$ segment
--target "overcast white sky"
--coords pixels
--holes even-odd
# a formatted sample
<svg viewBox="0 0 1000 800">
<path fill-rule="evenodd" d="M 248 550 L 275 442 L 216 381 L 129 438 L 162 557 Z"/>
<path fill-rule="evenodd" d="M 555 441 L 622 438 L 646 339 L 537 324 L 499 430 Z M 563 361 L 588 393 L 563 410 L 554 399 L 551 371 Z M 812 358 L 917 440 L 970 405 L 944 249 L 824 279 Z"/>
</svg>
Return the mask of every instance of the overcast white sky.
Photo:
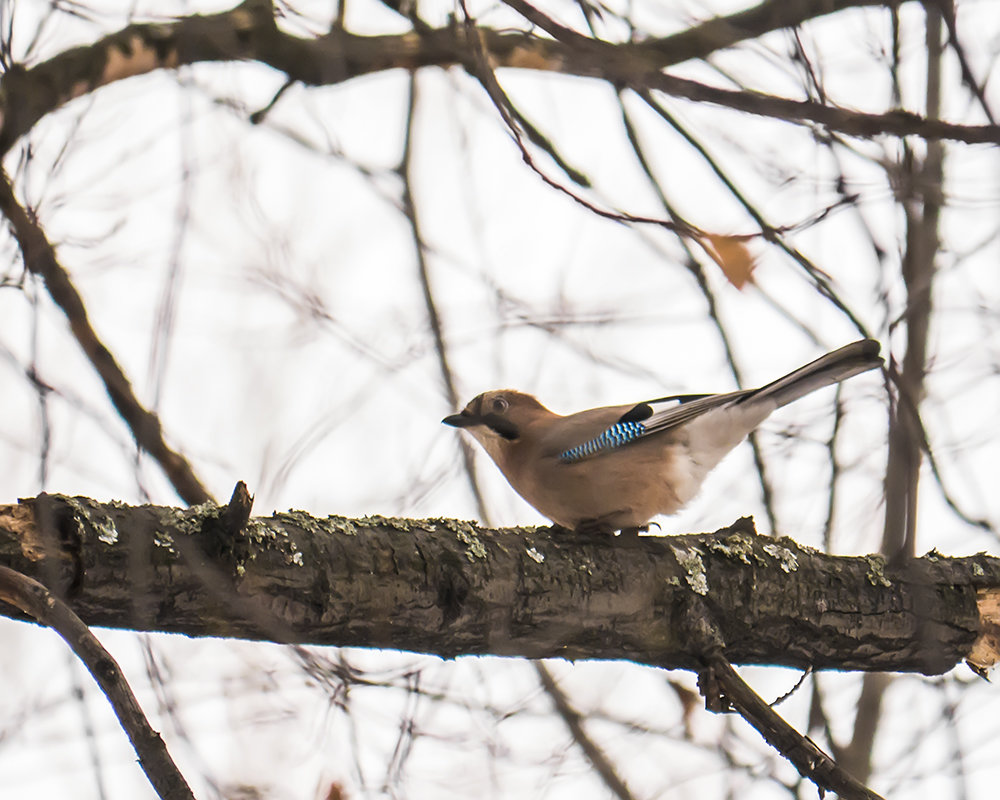
<svg viewBox="0 0 1000 800">
<path fill-rule="evenodd" d="M 135 78 L 75 100 L 41 122 L 5 161 L 21 198 L 31 203 L 89 306 L 90 317 L 176 445 L 219 499 L 241 478 L 256 495 L 255 513 L 298 507 L 319 514 L 475 517 L 454 431 L 438 423 L 449 412 L 406 221 L 398 209 L 408 78 L 399 70 L 322 88 L 290 87 L 260 126 L 246 121 L 282 86 L 282 76 L 256 63 L 210 64 Z M 525 165 L 478 84 L 459 70 L 426 69 L 419 74 L 413 177 L 432 284 L 462 402 L 488 388 L 519 387 L 559 412 L 680 393 L 735 389 L 718 334 L 676 240 L 658 228 L 631 228 L 599 218 L 544 185 Z M 511 660 L 463 659 L 450 664 L 409 654 L 350 652 L 346 657 L 398 687 L 352 690 L 350 714 L 339 708 L 289 651 L 275 646 L 101 632 L 201 798 L 231 796 L 234 784 L 265 785 L 267 798 L 308 798 L 329 779 L 344 783 L 349 797 L 607 797 L 551 710 L 530 665 Z M 696 135 L 772 225 L 796 225 L 836 201 L 833 181 L 841 171 L 860 203 L 788 238 L 831 277 L 840 295 L 887 351 L 902 353 L 890 327 L 900 312 L 901 215 L 879 163 L 899 156 L 894 139 L 824 149 L 808 129 L 670 99 L 664 105 Z M 133 502 L 180 503 L 154 463 L 140 456 L 41 284 L 0 287 L 0 494 L 7 502 L 45 490 Z M 968 515 L 1000 522 L 996 466 L 1000 363 L 996 147 L 950 145 L 925 421 L 949 490 Z M 0 620 L 0 797 L 138 798 L 152 796 L 124 738 L 89 679 L 52 634 Z M 781 786 L 755 774 L 794 774 L 741 723 L 695 712 L 693 741 L 685 741 L 679 703 L 659 672 L 625 664 L 552 665 L 639 797 L 786 797 Z M 960 668 L 944 679 L 904 678 L 889 689 L 873 787 L 895 797 L 988 797 L 997 782 L 997 706 L 993 689 Z M 763 383 L 857 337 L 859 331 L 815 292 L 791 258 L 756 241 L 757 285 L 740 292 L 698 251 L 747 385 Z M 498 76 L 514 102 L 596 186 L 586 197 L 603 206 L 662 218 L 662 209 L 627 144 L 615 95 L 606 84 L 561 76 L 501 71 Z M 781 533 L 819 547 L 826 515 L 833 390 L 783 409 L 762 433 Z M 875 552 L 881 539 L 887 400 L 877 374 L 848 382 L 833 551 Z M 833 102 L 872 112 L 890 108 L 888 11 L 850 11 L 807 25 L 800 37 Z M 685 218 L 713 233 L 754 233 L 754 224 L 700 157 L 632 95 L 625 99 L 662 186 Z M 13 25 L 13 56 L 35 63 L 128 23 L 223 10 L 226 4 L 101 4 L 81 17 L 36 0 L 2 4 Z M 749 513 L 768 529 L 749 447 L 731 454 L 687 511 L 662 523 L 663 533 L 711 530 Z M 725 74 L 763 91 L 801 98 L 802 71 L 788 65 L 792 36 L 782 31 L 674 72 L 729 87 Z M 997 552 L 996 538 L 960 522 L 929 475 L 923 481 L 918 551 Z M 959 2 L 959 29 L 976 76 L 991 75 L 1000 37 L 1000 10 L 990 2 Z M 923 112 L 923 15 L 912 2 L 901 9 L 904 105 Z M 657 36 L 744 3 L 633 3 L 635 19 Z M 494 524 L 543 523 L 482 457 L 479 470 Z M 819 677 L 836 736 L 849 737 L 858 676 Z M 944 62 L 943 116 L 958 123 L 983 123 L 950 55 Z M 351 2 L 348 27 L 359 32 L 406 30 L 405 22 L 373 0 Z M 284 7 L 283 26 L 300 33 L 324 30 L 332 3 Z M 786 670 L 747 670 L 763 697 L 780 696 L 798 677 Z M 750 771 L 729 771 L 713 747 L 733 736 Z M 418 733 L 406 758 L 395 755 L 401 718 L 414 720 Z M 483 24 L 514 24 L 503 6 L 471 4 Z M 0 279 L 17 284 L 21 267 L 9 235 Z M 781 710 L 802 728 L 810 696 L 803 690 Z M 438 704 L 414 693 L 406 673 L 417 665 L 420 687 L 446 695 Z M 31 367 L 53 388 L 44 405 L 24 374 Z M 547 6 L 567 24 L 579 25 L 574 3 Z M 565 183 L 553 161 L 538 153 L 538 166 Z M 439 3 L 427 20 L 440 23 L 453 6 Z M 645 723 L 654 731 L 629 730 L 620 720 Z M 693 688 L 693 675 L 670 676 Z"/>
</svg>

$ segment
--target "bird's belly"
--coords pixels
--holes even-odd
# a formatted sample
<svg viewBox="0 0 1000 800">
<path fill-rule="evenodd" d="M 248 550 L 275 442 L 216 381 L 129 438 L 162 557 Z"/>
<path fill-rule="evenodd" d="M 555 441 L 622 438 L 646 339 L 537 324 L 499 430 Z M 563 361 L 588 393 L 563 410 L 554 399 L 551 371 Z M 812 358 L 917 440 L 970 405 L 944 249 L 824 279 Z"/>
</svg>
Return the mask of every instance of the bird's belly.
<svg viewBox="0 0 1000 800">
<path fill-rule="evenodd" d="M 613 528 L 641 527 L 658 514 L 674 514 L 697 493 L 703 476 L 687 456 L 686 448 L 680 445 L 654 448 L 634 447 L 573 464 L 554 464 L 525 482 L 524 486 L 514 486 L 523 497 L 541 513 L 558 524 L 568 528 L 575 528 L 585 521 L 599 520 Z"/>
</svg>

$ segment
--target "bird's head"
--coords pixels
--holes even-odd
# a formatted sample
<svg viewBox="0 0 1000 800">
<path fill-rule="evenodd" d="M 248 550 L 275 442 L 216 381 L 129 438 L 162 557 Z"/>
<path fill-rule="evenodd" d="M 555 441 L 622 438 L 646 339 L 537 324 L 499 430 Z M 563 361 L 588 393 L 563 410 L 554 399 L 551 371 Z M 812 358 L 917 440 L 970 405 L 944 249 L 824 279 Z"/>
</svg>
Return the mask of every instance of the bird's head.
<svg viewBox="0 0 1000 800">
<path fill-rule="evenodd" d="M 477 439 L 491 457 L 495 460 L 521 438 L 526 428 L 534 421 L 551 413 L 532 396 L 512 390 L 496 390 L 480 394 L 467 404 L 461 412 L 444 418 L 442 423 L 459 428 L 464 428 Z"/>
</svg>

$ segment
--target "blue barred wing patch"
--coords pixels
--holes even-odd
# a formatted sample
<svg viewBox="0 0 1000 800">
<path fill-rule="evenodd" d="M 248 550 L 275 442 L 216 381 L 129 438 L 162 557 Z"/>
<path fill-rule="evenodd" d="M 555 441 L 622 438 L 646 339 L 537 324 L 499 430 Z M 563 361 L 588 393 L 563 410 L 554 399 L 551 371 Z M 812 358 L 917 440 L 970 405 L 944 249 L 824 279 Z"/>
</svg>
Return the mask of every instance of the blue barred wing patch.
<svg viewBox="0 0 1000 800">
<path fill-rule="evenodd" d="M 647 427 L 641 422 L 627 421 L 615 423 L 595 438 L 563 451 L 559 456 L 560 461 L 566 463 L 573 463 L 608 450 L 612 450 L 622 446 L 644 435 Z"/>
</svg>

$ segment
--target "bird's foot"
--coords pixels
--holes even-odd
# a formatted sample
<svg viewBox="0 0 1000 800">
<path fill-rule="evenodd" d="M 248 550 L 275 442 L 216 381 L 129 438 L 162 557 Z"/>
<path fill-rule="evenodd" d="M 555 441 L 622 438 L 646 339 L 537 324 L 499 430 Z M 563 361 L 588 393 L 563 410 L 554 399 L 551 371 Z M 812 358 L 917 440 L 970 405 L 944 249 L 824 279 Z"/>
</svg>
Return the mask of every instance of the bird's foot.
<svg viewBox="0 0 1000 800">
<path fill-rule="evenodd" d="M 553 523 L 549 528 L 550 533 L 557 536 L 562 536 L 574 534 L 574 530 L 563 526 L 556 523 Z"/>
<path fill-rule="evenodd" d="M 579 539 L 589 539 L 605 541 L 615 533 L 615 528 L 599 520 L 585 520 L 572 529 L 555 523 L 551 525 L 549 529 L 552 534 L 561 538 L 575 537 Z"/>
<path fill-rule="evenodd" d="M 617 512 L 598 518 L 594 518 L 581 521 L 574 529 L 574 533 L 580 536 L 604 539 L 618 535 L 624 538 L 631 539 L 637 538 L 640 532 L 645 532 L 649 530 L 649 525 L 626 527 L 622 528 L 611 523 L 614 518 L 620 516 L 622 512 Z"/>
</svg>

